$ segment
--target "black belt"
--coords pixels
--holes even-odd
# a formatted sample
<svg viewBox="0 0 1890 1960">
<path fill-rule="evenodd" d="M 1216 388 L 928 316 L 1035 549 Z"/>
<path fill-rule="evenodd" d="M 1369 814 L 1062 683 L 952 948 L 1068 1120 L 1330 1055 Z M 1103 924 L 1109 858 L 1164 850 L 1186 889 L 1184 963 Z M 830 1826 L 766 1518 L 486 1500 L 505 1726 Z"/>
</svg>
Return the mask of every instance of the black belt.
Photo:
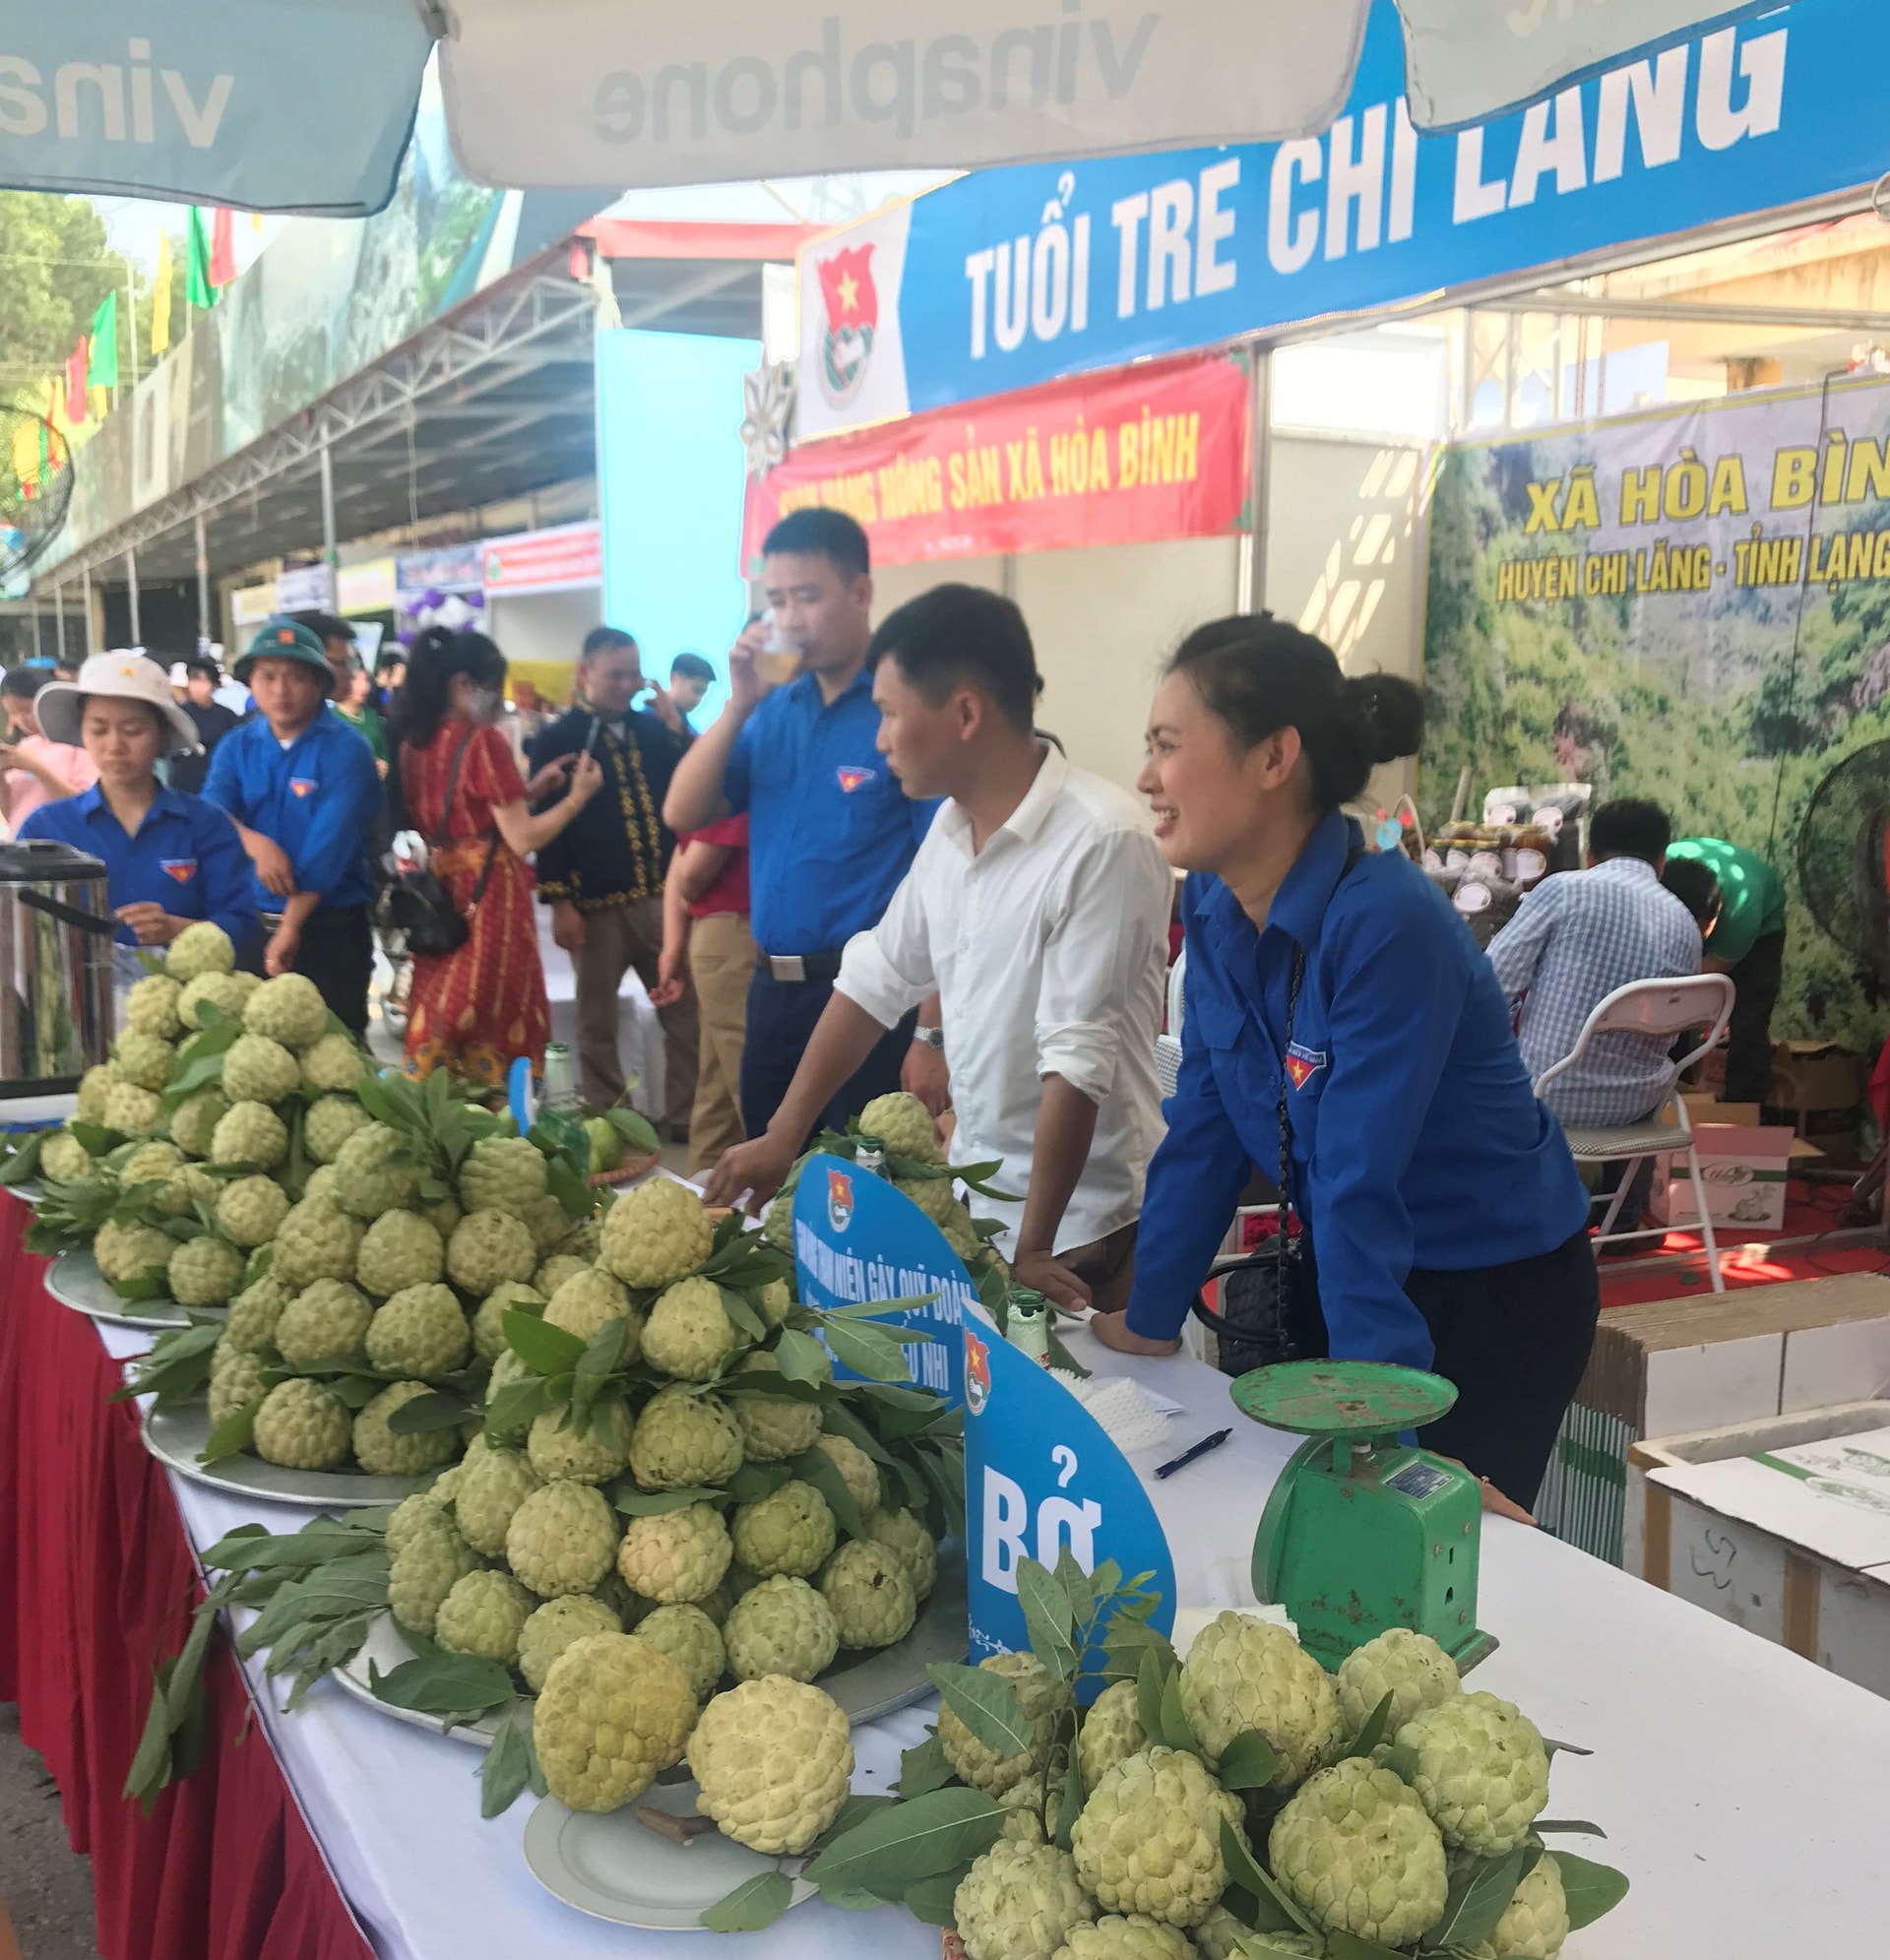
<svg viewBox="0 0 1890 1960">
<path fill-rule="evenodd" d="M 837 951 L 791 956 L 762 955 L 762 962 L 772 980 L 785 983 L 830 982 L 837 979 L 842 967 L 843 955 Z"/>
</svg>

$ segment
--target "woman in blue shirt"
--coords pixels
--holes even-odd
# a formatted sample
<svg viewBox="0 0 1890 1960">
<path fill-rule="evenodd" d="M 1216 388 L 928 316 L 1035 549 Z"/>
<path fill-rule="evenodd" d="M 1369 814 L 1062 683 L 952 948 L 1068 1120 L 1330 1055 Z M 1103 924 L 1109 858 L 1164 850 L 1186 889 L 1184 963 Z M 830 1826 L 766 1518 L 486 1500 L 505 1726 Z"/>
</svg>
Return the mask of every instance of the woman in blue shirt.
<svg viewBox="0 0 1890 1960">
<path fill-rule="evenodd" d="M 1134 1289 L 1124 1317 L 1093 1323 L 1104 1343 L 1127 1352 L 1168 1354 L 1255 1166 L 1277 1177 L 1286 1111 L 1292 1204 L 1301 1227 L 1290 1315 L 1299 1352 L 1431 1368 L 1458 1386 L 1457 1406 L 1422 1436 L 1520 1504 L 1532 1502 L 1588 1355 L 1599 1301 L 1585 1194 L 1558 1127 L 1534 1098 L 1491 967 L 1445 900 L 1403 853 L 1369 854 L 1341 805 L 1362 792 L 1373 765 L 1417 752 L 1422 700 L 1408 682 L 1380 675 L 1347 679 L 1325 645 L 1262 614 L 1200 628 L 1177 652 L 1154 700 L 1143 778 L 1165 855 L 1189 873 L 1181 904 L 1187 954 L 1182 1068 L 1148 1181 Z"/>
<path fill-rule="evenodd" d="M 229 817 L 198 796 L 168 788 L 157 780 L 158 758 L 196 749 L 197 731 L 172 699 L 165 671 L 137 652 L 112 652 L 88 658 L 75 683 L 53 682 L 42 689 L 35 703 L 42 729 L 52 741 L 83 747 L 98 771 L 97 784 L 79 794 L 44 804 L 23 822 L 21 838 L 53 838 L 100 858 L 107 867 L 108 902 L 119 921 L 120 944 L 161 947 L 193 922 L 211 919 L 228 933 L 239 954 L 259 937 L 259 921 L 250 894 L 249 863 Z"/>
</svg>

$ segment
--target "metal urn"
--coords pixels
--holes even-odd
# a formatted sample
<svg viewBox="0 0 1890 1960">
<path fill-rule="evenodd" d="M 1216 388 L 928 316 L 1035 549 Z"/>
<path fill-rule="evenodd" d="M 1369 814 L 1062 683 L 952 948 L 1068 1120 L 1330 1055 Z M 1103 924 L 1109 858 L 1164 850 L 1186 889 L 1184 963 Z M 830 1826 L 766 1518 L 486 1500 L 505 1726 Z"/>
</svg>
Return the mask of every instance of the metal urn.
<svg viewBox="0 0 1890 1960">
<path fill-rule="evenodd" d="M 113 1035 L 114 939 L 117 927 L 108 906 L 106 868 L 100 860 L 53 840 L 0 842 L 0 1099 L 55 1095 L 73 1092 L 86 1069 L 104 1060 Z"/>
</svg>

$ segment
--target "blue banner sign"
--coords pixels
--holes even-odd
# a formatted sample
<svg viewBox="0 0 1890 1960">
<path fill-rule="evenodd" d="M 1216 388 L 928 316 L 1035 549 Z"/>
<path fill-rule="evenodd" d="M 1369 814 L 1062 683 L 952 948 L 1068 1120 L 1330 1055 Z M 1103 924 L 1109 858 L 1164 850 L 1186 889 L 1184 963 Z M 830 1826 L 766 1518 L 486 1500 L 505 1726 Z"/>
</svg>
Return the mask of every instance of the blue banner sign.
<svg viewBox="0 0 1890 1960">
<path fill-rule="evenodd" d="M 1404 53 L 1395 7 L 1378 0 L 1346 111 L 1322 138 L 979 171 L 808 245 L 801 255 L 800 432 L 811 436 L 1287 326 L 1429 295 L 1791 206 L 1866 191 L 1890 165 L 1890 70 L 1876 56 L 1884 32 L 1880 0 L 1804 0 L 1594 77 L 1519 113 L 1449 135 L 1419 136 L 1406 110 Z"/>
<path fill-rule="evenodd" d="M 976 1293 L 964 1266 L 934 1223 L 889 1181 L 842 1157 L 819 1153 L 804 1164 L 793 1201 L 794 1247 L 800 1298 L 819 1307 L 935 1295 L 930 1305 L 887 1320 L 890 1327 L 904 1323 L 932 1337 L 904 1350 L 914 1382 L 958 1403 L 964 1400 L 964 1309 L 976 1303 Z M 837 1376 L 858 1378 L 837 1362 Z"/>
</svg>

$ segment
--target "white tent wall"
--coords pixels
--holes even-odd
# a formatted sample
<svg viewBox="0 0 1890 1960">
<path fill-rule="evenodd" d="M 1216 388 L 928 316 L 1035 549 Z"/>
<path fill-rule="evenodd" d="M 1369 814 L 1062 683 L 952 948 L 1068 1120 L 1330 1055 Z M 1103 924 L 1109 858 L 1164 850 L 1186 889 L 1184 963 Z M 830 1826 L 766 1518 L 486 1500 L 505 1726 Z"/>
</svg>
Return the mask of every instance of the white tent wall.
<svg viewBox="0 0 1890 1960">
<path fill-rule="evenodd" d="M 568 676 L 559 694 L 568 701 L 580 648 L 585 635 L 600 622 L 600 590 L 592 587 L 572 591 L 517 596 L 494 595 L 487 600 L 485 626 L 513 666 L 525 668 L 525 676 L 543 688 L 554 678 L 535 669 L 553 667 Z"/>
</svg>

